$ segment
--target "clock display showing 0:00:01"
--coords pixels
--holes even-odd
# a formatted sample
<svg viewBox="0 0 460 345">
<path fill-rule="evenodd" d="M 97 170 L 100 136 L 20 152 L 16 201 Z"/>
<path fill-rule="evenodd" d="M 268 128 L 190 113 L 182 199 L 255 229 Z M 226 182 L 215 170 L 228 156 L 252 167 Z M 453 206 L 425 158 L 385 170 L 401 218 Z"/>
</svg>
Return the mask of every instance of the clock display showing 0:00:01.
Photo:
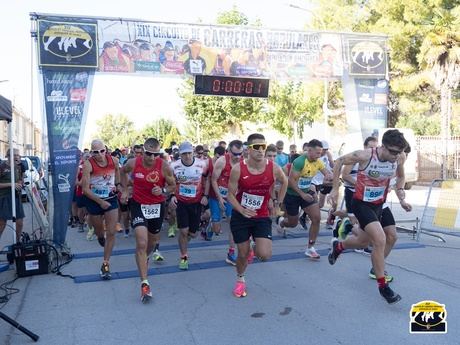
<svg viewBox="0 0 460 345">
<path fill-rule="evenodd" d="M 241 80 L 226 80 L 214 79 L 212 86 L 212 91 L 217 93 L 223 91 L 230 94 L 239 94 L 243 93 L 248 95 L 257 94 L 261 93 L 262 86 L 262 82 L 255 83 L 249 80 L 243 83 Z"/>
</svg>

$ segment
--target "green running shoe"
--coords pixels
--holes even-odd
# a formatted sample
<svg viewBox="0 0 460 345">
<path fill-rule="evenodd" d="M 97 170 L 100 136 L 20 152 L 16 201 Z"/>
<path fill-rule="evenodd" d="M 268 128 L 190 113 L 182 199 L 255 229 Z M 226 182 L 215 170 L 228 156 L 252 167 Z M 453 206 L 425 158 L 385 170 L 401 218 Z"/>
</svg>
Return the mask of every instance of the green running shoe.
<svg viewBox="0 0 460 345">
<path fill-rule="evenodd" d="M 384 273 L 386 283 L 392 282 L 394 279 L 394 277 L 390 275 L 389 276 L 385 270 Z M 369 273 L 369 277 L 372 279 L 376 280 L 377 278 L 376 276 L 373 268 L 372 267 Z"/>
<path fill-rule="evenodd" d="M 188 270 L 189 266 L 188 268 L 188 259 L 186 258 L 181 258 L 179 265 L 179 269 L 182 270 Z"/>
</svg>

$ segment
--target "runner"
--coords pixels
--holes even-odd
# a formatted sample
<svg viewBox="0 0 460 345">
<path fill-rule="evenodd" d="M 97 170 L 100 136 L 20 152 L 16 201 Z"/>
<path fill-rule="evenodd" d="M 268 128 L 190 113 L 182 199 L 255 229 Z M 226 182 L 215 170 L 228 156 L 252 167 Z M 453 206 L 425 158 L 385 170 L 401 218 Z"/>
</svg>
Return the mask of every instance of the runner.
<svg viewBox="0 0 460 345">
<path fill-rule="evenodd" d="M 281 202 L 285 196 L 287 185 L 287 179 L 279 166 L 263 157 L 267 146 L 263 134 L 255 133 L 248 136 L 248 159 L 242 160 L 232 168 L 228 188 L 228 200 L 233 207 L 230 225 L 233 236 L 238 249 L 238 255 L 236 264 L 237 280 L 233 293 L 235 297 L 243 297 L 247 295 L 245 279 L 244 275 L 248 264 L 248 258 L 250 251 L 250 236 L 255 240 L 255 254 L 262 261 L 268 260 L 272 254 L 272 243 L 271 220 L 269 215 L 268 204 L 275 179 L 282 182 L 279 195 Z"/>
<path fill-rule="evenodd" d="M 93 140 L 91 144 L 91 156 L 88 160 L 84 162 L 82 174 L 82 186 L 85 197 L 84 201 L 89 215 L 89 223 L 93 226 L 100 245 L 104 247 L 104 257 L 100 273 L 102 279 L 107 280 L 111 278 L 109 263 L 110 258 L 115 241 L 116 225 L 118 217 L 118 212 L 117 187 L 120 181 L 118 159 L 109 155 L 104 144 L 101 140 Z M 104 222 L 106 229 L 105 239 L 104 237 Z"/>
<path fill-rule="evenodd" d="M 232 140 L 229 145 L 228 152 L 218 159 L 214 164 L 211 181 L 212 185 L 209 202 L 211 211 L 212 223 L 212 229 L 215 234 L 220 233 L 221 229 L 221 211 L 224 211 L 227 219 L 231 219 L 232 209 L 232 205 L 227 201 L 228 189 L 228 185 L 231 169 L 240 162 L 243 151 L 243 143 L 239 140 Z M 227 253 L 226 262 L 232 265 L 236 265 L 235 243 L 231 231 L 229 233 L 229 248 Z M 224 154 L 224 151 L 222 147 L 217 147 L 220 148 Z"/>
<path fill-rule="evenodd" d="M 352 210 L 359 222 L 360 226 L 367 234 L 373 247 L 371 256 L 380 294 L 390 304 L 395 303 L 401 300 L 401 296 L 392 290 L 385 278 L 385 251 L 387 244 L 384 228 L 394 226 L 395 222 L 390 210 L 383 212 L 382 207 L 387 195 L 391 178 L 396 174 L 396 193 L 403 209 L 410 212 L 413 207 L 405 201 L 404 182 L 404 167 L 405 157 L 404 150 L 408 145 L 402 133 L 396 129 L 385 132 L 382 139 L 382 146 L 365 150 L 356 151 L 338 158 L 334 167 L 333 182 L 333 189 L 330 196 L 330 200 L 333 206 L 337 205 L 339 178 L 342 166 L 359 163 L 359 169 L 352 204 Z M 360 248 L 362 244 L 357 242 L 353 235 L 341 242 L 334 238 L 332 242 L 332 248 L 328 257 L 330 265 L 334 265 L 338 257 L 344 249 Z"/>
<path fill-rule="evenodd" d="M 175 190 L 175 180 L 173 176 L 171 167 L 161 158 L 160 148 L 160 144 L 158 140 L 154 138 L 150 138 L 145 141 L 143 155 L 129 160 L 121 170 L 121 175 L 123 188 L 122 201 L 125 205 L 128 201 L 128 174 L 132 174 L 133 193 L 129 206 L 133 228 L 135 232 L 136 240 L 136 261 L 139 272 L 141 283 L 141 301 L 144 303 L 148 302 L 152 297 L 150 286 L 148 279 L 148 257 L 153 252 L 153 261 L 163 261 L 164 259 L 159 251 L 160 237 L 160 232 L 162 225 L 165 212 L 165 196 L 162 191 L 167 184 L 170 191 Z"/>
<path fill-rule="evenodd" d="M 188 243 L 191 237 L 196 237 L 200 222 L 202 206 L 207 205 L 210 185 L 208 174 L 208 160 L 196 159 L 193 156 L 193 147 L 191 143 L 187 142 L 183 142 L 179 147 L 180 160 L 176 161 L 171 164 L 176 181 L 176 189 L 175 194 L 171 199 L 171 207 L 176 208 L 177 224 L 179 231 L 179 236 L 180 258 L 179 269 L 184 270 L 188 270 L 188 255 L 187 251 Z"/>
<path fill-rule="evenodd" d="M 311 183 L 313 178 L 317 172 L 321 172 L 326 178 L 330 178 L 331 175 L 325 167 L 323 162 L 319 159 L 322 152 L 322 143 L 318 140 L 314 139 L 303 145 L 304 154 L 299 157 L 293 162 L 289 177 L 289 187 L 284 201 L 287 217 L 279 217 L 277 223 L 285 235 L 285 227 L 291 228 L 296 227 L 299 221 L 299 208 L 303 210 L 308 216 L 311 221 L 311 225 L 309 231 L 309 239 L 305 253 L 306 256 L 312 259 L 320 259 L 320 255 L 317 252 L 314 247 L 319 231 L 321 216 L 315 187 Z"/>
</svg>

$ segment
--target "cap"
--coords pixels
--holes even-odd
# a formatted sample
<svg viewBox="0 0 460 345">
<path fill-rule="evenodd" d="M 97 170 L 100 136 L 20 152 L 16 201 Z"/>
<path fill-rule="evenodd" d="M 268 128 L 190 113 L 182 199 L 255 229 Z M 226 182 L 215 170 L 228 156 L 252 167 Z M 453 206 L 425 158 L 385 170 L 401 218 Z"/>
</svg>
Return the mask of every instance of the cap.
<svg viewBox="0 0 460 345">
<path fill-rule="evenodd" d="M 327 141 L 323 140 L 322 141 L 322 148 L 325 149 L 329 149 L 329 145 Z"/>
<path fill-rule="evenodd" d="M 177 145 L 173 145 L 172 148 L 172 150 L 179 150 L 179 147 Z"/>
<path fill-rule="evenodd" d="M 188 153 L 192 153 L 193 151 L 193 147 L 191 143 L 189 142 L 184 142 L 180 144 L 179 149 L 179 153 L 181 154 Z"/>
</svg>

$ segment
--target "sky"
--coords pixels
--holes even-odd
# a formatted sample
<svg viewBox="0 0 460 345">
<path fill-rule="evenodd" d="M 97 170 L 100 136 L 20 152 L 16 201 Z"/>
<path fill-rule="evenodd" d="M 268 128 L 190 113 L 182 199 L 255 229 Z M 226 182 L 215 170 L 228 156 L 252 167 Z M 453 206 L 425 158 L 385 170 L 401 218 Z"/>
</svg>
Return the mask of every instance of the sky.
<svg viewBox="0 0 460 345">
<path fill-rule="evenodd" d="M 165 2 L 142 0 L 121 1 L 117 0 L 81 0 L 77 1 L 59 0 L 38 0 L 32 1 L 20 0 L 9 3 L 8 8 L 3 7 L 0 13 L 0 27 L 3 56 L 0 65 L 0 94 L 13 100 L 15 107 L 22 109 L 39 127 L 43 124 L 37 77 L 36 56 L 30 36 L 31 23 L 29 13 L 33 12 L 69 15 L 117 17 L 157 21 L 195 23 L 214 23 L 219 12 L 230 10 L 234 5 L 252 21 L 258 18 L 267 27 L 285 29 L 303 29 L 310 19 L 310 13 L 306 10 L 291 8 L 289 3 L 301 7 L 308 8 L 308 2 L 296 0 L 288 1 L 270 0 L 262 2 L 243 0 L 196 0 L 192 1 L 176 0 L 171 7 Z M 125 114 L 135 122 L 137 128 L 160 117 L 170 117 L 177 119 L 180 127 L 185 125 L 177 90 L 181 83 L 180 79 L 133 77 L 96 74 L 88 111 L 88 118 L 85 134 L 85 143 L 94 132 L 96 120 L 107 114 Z"/>
</svg>

